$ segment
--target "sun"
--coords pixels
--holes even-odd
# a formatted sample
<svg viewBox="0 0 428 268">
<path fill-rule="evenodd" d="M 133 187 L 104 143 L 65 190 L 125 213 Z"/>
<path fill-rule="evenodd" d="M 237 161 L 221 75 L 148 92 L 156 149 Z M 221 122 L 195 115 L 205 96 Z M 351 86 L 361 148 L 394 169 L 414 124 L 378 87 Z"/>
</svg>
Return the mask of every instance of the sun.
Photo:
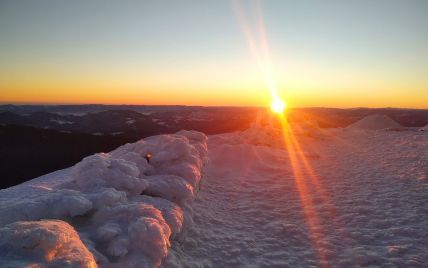
<svg viewBox="0 0 428 268">
<path fill-rule="evenodd" d="M 277 97 L 275 97 L 271 105 L 271 110 L 275 113 L 280 114 L 284 113 L 287 107 L 285 102 L 281 99 Z"/>
</svg>

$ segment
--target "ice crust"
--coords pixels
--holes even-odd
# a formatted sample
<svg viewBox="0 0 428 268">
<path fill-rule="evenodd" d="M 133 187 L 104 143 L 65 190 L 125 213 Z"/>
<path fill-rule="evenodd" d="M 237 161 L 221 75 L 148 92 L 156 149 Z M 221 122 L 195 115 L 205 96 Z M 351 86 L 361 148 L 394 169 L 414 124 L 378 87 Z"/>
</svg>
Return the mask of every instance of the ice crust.
<svg viewBox="0 0 428 268">
<path fill-rule="evenodd" d="M 30 266 L 35 265 L 46 266 L 97 267 L 158 267 L 167 255 L 172 240 L 179 237 L 185 224 L 190 224 L 191 220 L 184 214 L 191 214 L 191 204 L 197 191 L 201 177 L 201 169 L 204 163 L 207 150 L 207 138 L 204 134 L 193 131 L 181 131 L 175 134 L 155 136 L 144 139 L 132 144 L 126 144 L 109 153 L 96 154 L 85 158 L 71 169 L 67 179 L 62 178 L 62 183 L 49 187 L 49 181 L 54 181 L 56 175 L 46 180 L 35 180 L 34 185 L 27 185 L 13 189 L 14 196 L 8 196 L 7 191 L 0 192 L 0 264 L 15 266 Z M 32 187 L 41 190 L 24 192 Z"/>
</svg>

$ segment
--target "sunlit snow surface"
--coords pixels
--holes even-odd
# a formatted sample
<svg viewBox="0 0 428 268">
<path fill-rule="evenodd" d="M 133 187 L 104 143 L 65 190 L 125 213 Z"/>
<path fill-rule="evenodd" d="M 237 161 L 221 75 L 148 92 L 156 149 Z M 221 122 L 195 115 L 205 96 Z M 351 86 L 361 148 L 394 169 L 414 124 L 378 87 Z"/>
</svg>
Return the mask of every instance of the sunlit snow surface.
<svg viewBox="0 0 428 268">
<path fill-rule="evenodd" d="M 50 174 L 15 187 L 0 191 L 0 265 L 11 264 L 18 266 L 33 264 L 65 266 L 138 267 L 309 267 L 427 267 L 428 260 L 428 133 L 423 131 L 354 130 L 344 129 L 323 130 L 311 123 L 290 126 L 288 135 L 276 128 L 255 126 L 245 131 L 209 136 L 194 132 L 181 132 L 177 134 L 151 137 L 134 144 L 127 144 L 110 153 L 90 156 L 72 168 Z M 151 154 L 150 163 L 145 159 Z"/>
<path fill-rule="evenodd" d="M 275 132 L 254 128 L 241 133 L 226 134 L 209 137 L 208 148 L 209 163 L 205 168 L 200 193 L 194 203 L 194 225 L 190 227 L 183 243 L 173 243 L 165 267 L 173 267 L 179 264 L 189 267 L 418 267 L 428 267 L 428 137 L 427 133 L 414 131 L 377 131 L 325 130 L 295 127 L 295 140 L 300 144 L 299 150 L 289 144 L 286 151 L 277 149 Z M 292 158 L 296 162 L 293 168 L 300 167 L 300 171 L 293 171 Z"/>
</svg>

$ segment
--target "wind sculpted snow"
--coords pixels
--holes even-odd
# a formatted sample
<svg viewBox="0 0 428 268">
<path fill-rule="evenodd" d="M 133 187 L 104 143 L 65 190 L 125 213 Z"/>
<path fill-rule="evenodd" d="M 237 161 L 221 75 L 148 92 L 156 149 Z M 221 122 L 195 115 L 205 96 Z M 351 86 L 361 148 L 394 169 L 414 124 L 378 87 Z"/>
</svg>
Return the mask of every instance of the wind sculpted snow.
<svg viewBox="0 0 428 268">
<path fill-rule="evenodd" d="M 109 153 L 102 153 L 87 157 L 72 168 L 36 179 L 21 185 L 0 191 L 0 264 L 12 267 L 28 266 L 83 267 L 158 267 L 167 255 L 172 239 L 179 239 L 185 225 L 191 223 L 191 207 L 189 203 L 194 199 L 201 177 L 201 171 L 207 149 L 206 136 L 201 133 L 190 131 L 181 131 L 176 134 L 150 137 L 133 144 L 127 144 Z"/>
</svg>

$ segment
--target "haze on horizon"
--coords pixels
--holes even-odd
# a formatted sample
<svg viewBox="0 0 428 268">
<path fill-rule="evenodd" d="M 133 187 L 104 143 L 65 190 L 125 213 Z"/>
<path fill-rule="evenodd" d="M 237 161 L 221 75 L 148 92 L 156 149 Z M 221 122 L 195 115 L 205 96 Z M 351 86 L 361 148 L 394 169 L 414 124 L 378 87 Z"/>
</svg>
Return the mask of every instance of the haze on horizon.
<svg viewBox="0 0 428 268">
<path fill-rule="evenodd" d="M 223 0 L 219 1 L 113 1 L 91 0 L 59 1 L 51 0 L 29 1 L 3 1 L 0 6 L 0 103 L 94 103 L 117 104 L 161 104 L 261 106 L 269 102 L 269 91 L 239 26 L 232 1 Z M 273 75 L 280 95 L 292 107 L 315 106 L 344 107 L 387 107 L 428 108 L 428 1 L 419 0 L 409 1 L 391 0 L 363 1 L 298 1 L 266 0 L 261 3 L 273 64 Z M 257 28 L 252 1 L 240 1 L 253 29 Z"/>
</svg>

